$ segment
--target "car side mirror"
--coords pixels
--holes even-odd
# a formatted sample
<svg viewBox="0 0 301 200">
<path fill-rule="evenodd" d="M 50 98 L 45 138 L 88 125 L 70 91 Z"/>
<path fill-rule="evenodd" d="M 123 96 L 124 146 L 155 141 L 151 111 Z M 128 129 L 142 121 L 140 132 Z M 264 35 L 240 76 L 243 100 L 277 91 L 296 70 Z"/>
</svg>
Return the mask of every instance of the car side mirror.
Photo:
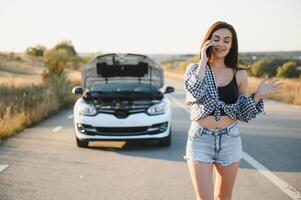
<svg viewBox="0 0 301 200">
<path fill-rule="evenodd" d="M 73 86 L 72 93 L 75 94 L 83 94 L 83 88 L 80 86 L 75 86 L 74 88 Z"/>
<path fill-rule="evenodd" d="M 174 87 L 168 86 L 167 86 L 165 91 L 164 94 L 171 93 L 175 91 Z"/>
</svg>

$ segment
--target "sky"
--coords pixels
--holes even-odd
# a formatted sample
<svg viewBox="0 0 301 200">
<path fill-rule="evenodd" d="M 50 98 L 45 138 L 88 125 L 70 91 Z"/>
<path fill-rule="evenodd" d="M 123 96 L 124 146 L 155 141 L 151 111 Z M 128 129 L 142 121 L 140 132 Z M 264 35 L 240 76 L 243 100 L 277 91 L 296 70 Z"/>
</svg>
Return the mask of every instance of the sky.
<svg viewBox="0 0 301 200">
<path fill-rule="evenodd" d="M 272 51 L 286 51 L 301 50 L 301 0 L 213 0 L 209 1 L 197 0 L 83 0 L 0 0 L 0 51 L 24 52 L 28 46 L 42 45 L 52 49 L 59 41 L 70 40 L 78 52 L 127 53 L 155 54 L 159 53 L 170 54 L 197 54 L 204 36 L 209 27 L 216 21 L 225 21 L 234 26 L 238 36 L 239 52 Z"/>
</svg>

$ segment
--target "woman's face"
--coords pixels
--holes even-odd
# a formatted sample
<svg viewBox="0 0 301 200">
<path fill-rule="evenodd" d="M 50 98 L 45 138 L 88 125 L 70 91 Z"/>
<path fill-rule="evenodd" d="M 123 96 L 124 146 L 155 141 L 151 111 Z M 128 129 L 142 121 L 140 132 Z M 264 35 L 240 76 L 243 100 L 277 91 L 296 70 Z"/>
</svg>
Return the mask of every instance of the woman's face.
<svg viewBox="0 0 301 200">
<path fill-rule="evenodd" d="M 213 53 L 215 57 L 221 58 L 225 57 L 229 52 L 232 44 L 232 35 L 231 31 L 225 28 L 223 28 L 216 30 L 212 35 L 211 40 L 212 38 L 214 45 Z"/>
</svg>

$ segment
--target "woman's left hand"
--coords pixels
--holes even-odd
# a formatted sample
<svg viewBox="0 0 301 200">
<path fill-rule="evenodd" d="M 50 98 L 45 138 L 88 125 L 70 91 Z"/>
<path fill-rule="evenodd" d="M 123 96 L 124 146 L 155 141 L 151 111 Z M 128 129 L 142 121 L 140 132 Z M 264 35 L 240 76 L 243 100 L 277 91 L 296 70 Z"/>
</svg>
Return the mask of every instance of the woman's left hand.
<svg viewBox="0 0 301 200">
<path fill-rule="evenodd" d="M 279 92 L 282 87 L 283 82 L 278 79 L 268 82 L 267 83 L 268 78 L 264 78 L 260 83 L 257 89 L 256 94 L 259 97 L 263 97 L 269 94 L 273 94 L 274 93 Z"/>
</svg>

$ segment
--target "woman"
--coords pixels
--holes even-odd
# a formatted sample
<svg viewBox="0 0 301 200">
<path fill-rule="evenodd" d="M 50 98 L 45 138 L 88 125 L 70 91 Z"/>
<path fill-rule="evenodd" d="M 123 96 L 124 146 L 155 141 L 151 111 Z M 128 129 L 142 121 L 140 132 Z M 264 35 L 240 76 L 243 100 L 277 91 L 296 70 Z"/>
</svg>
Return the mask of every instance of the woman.
<svg viewBox="0 0 301 200">
<path fill-rule="evenodd" d="M 186 154 L 184 158 L 187 162 L 197 199 L 207 200 L 220 199 L 231 199 L 234 184 L 239 166 L 239 162 L 242 157 L 242 147 L 239 128 L 237 126 L 237 120 L 247 122 L 261 113 L 265 114 L 263 104 L 263 97 L 272 93 L 278 92 L 282 83 L 277 80 L 268 83 L 266 78 L 261 81 L 256 91 L 247 97 L 246 93 L 248 84 L 248 76 L 246 70 L 237 66 L 238 58 L 238 45 L 237 36 L 233 26 L 225 22 L 215 22 L 209 29 L 201 46 L 200 59 L 199 63 L 195 64 L 190 64 L 187 68 L 184 77 L 184 83 L 186 94 L 186 104 L 190 106 L 191 116 L 191 125 L 188 134 L 186 146 Z M 207 56 L 206 51 L 211 45 L 213 48 L 212 54 Z M 216 173 L 215 187 L 212 178 L 214 165 Z"/>
</svg>

